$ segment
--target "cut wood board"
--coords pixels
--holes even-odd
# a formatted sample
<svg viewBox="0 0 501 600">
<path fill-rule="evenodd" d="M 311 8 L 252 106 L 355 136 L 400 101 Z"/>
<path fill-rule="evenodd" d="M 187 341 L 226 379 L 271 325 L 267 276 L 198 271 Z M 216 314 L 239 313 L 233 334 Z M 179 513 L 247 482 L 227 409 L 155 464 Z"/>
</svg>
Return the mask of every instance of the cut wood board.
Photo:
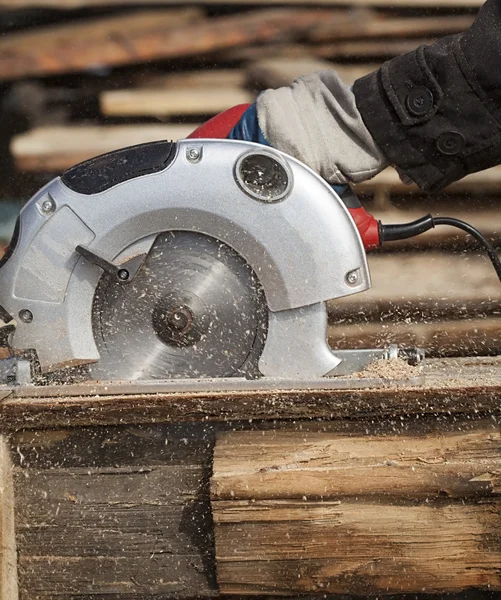
<svg viewBox="0 0 501 600">
<path fill-rule="evenodd" d="M 433 37 L 424 39 L 394 40 L 358 40 L 334 43 L 332 44 L 320 44 L 311 50 L 316 56 L 328 59 L 349 58 L 365 59 L 373 61 L 376 58 L 399 56 L 412 51 L 423 45 L 430 45 L 436 41 Z"/>
<path fill-rule="evenodd" d="M 250 63 L 247 68 L 247 78 L 250 83 L 258 85 L 263 88 L 276 88 L 290 85 L 297 77 L 324 70 L 335 69 L 338 74 L 347 85 L 351 85 L 356 79 L 360 78 L 377 69 L 381 65 L 375 64 L 352 65 L 336 64 L 328 61 L 322 60 L 307 56 L 303 58 L 287 58 L 283 57 L 266 59 Z"/>
<path fill-rule="evenodd" d="M 246 75 L 245 69 L 241 68 L 228 69 L 224 68 L 215 67 L 206 69 L 182 71 L 163 75 L 155 74 L 147 75 L 143 77 L 141 84 L 146 87 L 175 89 L 179 88 L 183 89 L 212 88 L 239 88 L 244 86 Z"/>
<path fill-rule="evenodd" d="M 168 88 L 164 89 L 144 88 L 117 90 L 105 92 L 100 95 L 100 107 L 103 114 L 111 116 L 147 116 L 202 115 L 211 116 L 223 111 L 235 105 L 254 102 L 254 95 L 246 90 L 235 87 L 201 88 L 178 88 L 174 89 Z"/>
<path fill-rule="evenodd" d="M 501 298 L 501 285 L 490 262 L 486 257 L 469 253 L 452 254 L 435 252 L 423 253 L 399 253 L 391 255 L 369 255 L 369 264 L 373 287 L 362 293 L 345 297 L 329 302 L 333 319 L 338 312 L 345 314 L 349 311 L 352 315 L 358 312 L 372 314 L 376 310 L 383 312 L 393 307 L 394 311 L 409 309 L 417 312 L 421 307 L 428 309 L 433 308 L 446 314 L 463 305 L 475 306 L 479 309 L 498 304 Z"/>
<path fill-rule="evenodd" d="M 63 73 L 114 65 L 137 64 L 152 60 L 193 56 L 256 43 L 264 43 L 276 40 L 293 41 L 323 21 L 335 20 L 332 11 L 294 8 L 281 8 L 253 11 L 239 14 L 200 20 L 200 10 L 196 8 L 137 11 L 135 14 L 53 26 L 3 35 L 0 41 L 0 79 L 7 79 Z"/>
<path fill-rule="evenodd" d="M 333 349 L 353 349 L 386 347 L 391 344 L 396 344 L 402 347 L 419 347 L 424 349 L 427 357 L 448 356 L 467 356 L 501 354 L 501 318 L 495 315 L 487 317 L 467 317 L 441 320 L 437 317 L 433 320 L 421 318 L 417 312 L 403 321 L 397 308 L 394 313 L 394 321 L 387 317 L 382 321 L 377 320 L 357 322 L 357 317 L 344 319 L 331 325 L 328 330 L 329 343 Z"/>
<path fill-rule="evenodd" d="M 15 504 L 13 486 L 12 463 L 9 444 L 4 436 L 0 434 L 0 553 L 0 600 L 18 600 L 17 557 L 17 549 L 15 531 Z"/>
<path fill-rule="evenodd" d="M 378 16 L 369 11 L 367 14 L 355 12 L 352 19 L 339 23 L 327 22 L 316 26 L 308 35 L 308 39 L 317 42 L 358 39 L 383 38 L 403 38 L 427 36 L 439 34 L 443 35 L 462 32 L 471 26 L 474 17 L 466 15 L 404 18 L 391 18 Z"/>
<path fill-rule="evenodd" d="M 415 414 L 419 420 L 431 415 L 434 421 L 462 415 L 471 417 L 483 414 L 496 416 L 500 414 L 501 378 L 501 363 L 499 358 L 430 359 L 424 365 L 424 385 L 411 386 L 397 382 L 361 389 L 354 382 L 354 389 L 323 389 L 321 385 L 301 390 L 281 390 L 278 382 L 270 389 L 226 392 L 216 390 L 192 393 L 159 392 L 148 393 L 131 391 L 127 394 L 64 396 L 50 396 L 27 398 L 5 397 L 0 405 L 0 427 L 2 431 L 31 430 L 50 428 L 158 423 L 223 422 L 232 424 L 236 422 L 273 421 L 280 419 L 332 419 L 365 420 L 374 423 L 392 422 L 392 426 Z"/>
<path fill-rule="evenodd" d="M 261 431 L 223 433 L 216 442 L 211 486 L 218 583 L 223 594 L 261 594 L 282 595 L 297 593 L 353 594 L 364 596 L 370 594 L 459 592 L 477 586 L 501 591 L 499 533 L 501 522 L 501 447 L 499 429 L 493 424 L 486 429 L 464 434 L 458 431 L 440 436 L 384 435 L 380 437 L 335 435 L 319 433 Z"/>
<path fill-rule="evenodd" d="M 157 597 L 182 598 L 209 597 L 217 594 L 211 563 L 211 526 L 204 450 L 210 442 L 210 431 L 204 439 L 200 428 L 187 428 L 181 433 L 164 426 L 153 430 L 143 430 L 139 427 L 81 431 L 46 431 L 40 436 L 17 436 L 12 445 L 17 458 L 14 474 L 17 508 L 16 531 L 18 542 L 20 600 L 52 600 L 56 598 L 125 598 L 129 600 Z"/>
<path fill-rule="evenodd" d="M 141 48 L 148 58 L 148 52 L 155 52 L 165 38 L 169 39 L 173 32 L 187 24 L 193 24 L 203 16 L 202 10 L 194 7 L 177 9 L 137 10 L 129 14 L 98 18 L 39 28 L 20 32 L 3 34 L 0 40 L 0 79 L 13 79 L 34 75 L 38 76 L 79 70 L 101 68 L 106 65 L 133 63 L 140 61 L 142 57 Z"/>
<path fill-rule="evenodd" d="M 163 125 L 130 125 L 101 127 L 97 126 L 59 126 L 38 128 L 14 138 L 11 144 L 11 151 L 15 159 L 18 169 L 22 171 L 43 171 L 48 172 L 61 171 L 77 163 L 92 157 L 117 149 L 150 141 L 184 139 L 199 125 L 195 124 Z"/>
<path fill-rule="evenodd" d="M 435 8 L 439 7 L 448 8 L 468 8 L 481 6 L 485 0 L 310 0 L 309 4 L 316 5 L 369 6 L 397 8 L 416 7 Z M 13 8 L 42 7 L 49 7 L 61 9 L 68 9 L 119 4 L 137 4 L 137 0 L 91 0 L 0 0 L 0 7 Z M 283 0 L 226 0 L 224 4 L 249 5 L 284 5 Z M 221 4 L 221 0 L 201 0 L 197 3 L 202 5 Z M 185 4 L 186 0 L 169 0 L 169 5 Z M 305 4 L 305 0 L 288 0 L 287 4 Z M 149 4 L 165 4 L 167 0 L 152 0 Z"/>
</svg>

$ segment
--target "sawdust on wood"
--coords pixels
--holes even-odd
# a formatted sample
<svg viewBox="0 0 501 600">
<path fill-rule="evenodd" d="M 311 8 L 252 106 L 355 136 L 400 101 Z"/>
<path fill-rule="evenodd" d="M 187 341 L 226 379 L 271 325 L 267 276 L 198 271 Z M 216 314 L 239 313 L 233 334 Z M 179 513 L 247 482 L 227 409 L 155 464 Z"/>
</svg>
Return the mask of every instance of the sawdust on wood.
<svg viewBox="0 0 501 600">
<path fill-rule="evenodd" d="M 419 376 L 421 372 L 421 366 L 411 366 L 403 358 L 397 358 L 393 359 L 377 359 L 361 371 L 351 374 L 349 378 L 362 379 L 373 379 L 396 380 L 408 379 Z"/>
</svg>

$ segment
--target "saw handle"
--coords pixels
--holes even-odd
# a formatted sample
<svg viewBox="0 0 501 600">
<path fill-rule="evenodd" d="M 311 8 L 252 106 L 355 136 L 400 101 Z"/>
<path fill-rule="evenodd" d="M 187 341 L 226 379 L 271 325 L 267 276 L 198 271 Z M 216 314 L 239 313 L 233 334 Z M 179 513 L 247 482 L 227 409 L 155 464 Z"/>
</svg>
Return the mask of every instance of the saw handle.
<svg viewBox="0 0 501 600">
<path fill-rule="evenodd" d="M 340 194 L 340 198 L 345 205 L 354 221 L 362 239 L 364 246 L 367 251 L 379 248 L 381 246 L 380 231 L 380 222 L 364 209 L 355 193 L 348 185 L 345 191 Z"/>
</svg>

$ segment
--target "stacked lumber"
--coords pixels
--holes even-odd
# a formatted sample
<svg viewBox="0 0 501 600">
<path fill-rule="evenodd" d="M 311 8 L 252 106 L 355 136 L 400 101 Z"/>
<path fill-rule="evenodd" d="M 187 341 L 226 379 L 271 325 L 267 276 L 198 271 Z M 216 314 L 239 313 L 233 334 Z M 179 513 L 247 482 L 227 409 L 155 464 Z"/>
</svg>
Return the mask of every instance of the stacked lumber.
<svg viewBox="0 0 501 600">
<path fill-rule="evenodd" d="M 482 0 L 317 0 L 307 3 L 296 0 L 231 0 L 222 11 L 217 0 L 177 1 L 154 0 L 146 7 L 138 1 L 95 0 L 0 0 L 0 9 L 11 18 L 0 39 L 0 83 L 5 87 L 4 106 L 11 116 L 13 136 L 4 136 L 4 156 L 11 155 L 6 167 L 14 176 L 3 182 L 28 196 L 47 178 L 80 161 L 117 148 L 155 140 L 184 138 L 206 119 L 231 106 L 252 101 L 262 89 L 287 85 L 302 74 L 334 67 L 348 84 L 376 69 L 386 59 L 428 43 L 440 36 L 462 31 L 470 25 Z M 499 282 L 477 246 L 463 234 L 443 228 L 369 257 L 374 287 L 370 292 L 331 303 L 329 336 L 333 346 L 345 348 L 391 343 L 420 344 L 436 355 L 489 354 L 501 351 L 501 324 L 497 304 Z M 407 222 L 428 212 L 462 218 L 475 224 L 493 243 L 501 245 L 497 205 L 501 184 L 501 167 L 468 177 L 448 188 L 442 196 L 428 199 L 413 186 L 405 186 L 392 168 L 356 188 L 368 209 L 385 222 Z M 0 196 L 12 197 L 12 192 L 0 188 Z M 475 198 L 475 213 L 469 210 L 471 195 Z"/>
<path fill-rule="evenodd" d="M 445 435 L 371 435 L 366 431 L 361 435 L 334 432 L 262 431 L 232 432 L 220 435 L 215 447 L 211 494 L 214 521 L 218 583 L 223 594 L 253 594 L 255 590 L 272 595 L 307 593 L 374 595 L 378 594 L 457 591 L 481 585 L 492 590 L 501 589 L 498 567 L 501 556 L 495 531 L 499 525 L 501 506 L 499 501 L 500 477 L 499 432 L 487 425 L 470 432 Z"/>
<path fill-rule="evenodd" d="M 160 598 L 176 600 L 260 596 L 335 598 L 347 592 L 361 599 L 390 596 L 394 600 L 495 600 L 501 589 L 500 565 L 501 475 L 501 438 L 498 419 L 501 372 L 500 360 L 449 359 L 428 362 L 424 386 L 350 390 L 234 393 L 95 395 L 76 397 L 5 398 L 0 407 L 0 534 L 0 600 L 87 599 L 138 600 Z M 470 589 L 470 594 L 448 595 Z M 404 591 L 412 596 L 393 596 Z"/>
</svg>

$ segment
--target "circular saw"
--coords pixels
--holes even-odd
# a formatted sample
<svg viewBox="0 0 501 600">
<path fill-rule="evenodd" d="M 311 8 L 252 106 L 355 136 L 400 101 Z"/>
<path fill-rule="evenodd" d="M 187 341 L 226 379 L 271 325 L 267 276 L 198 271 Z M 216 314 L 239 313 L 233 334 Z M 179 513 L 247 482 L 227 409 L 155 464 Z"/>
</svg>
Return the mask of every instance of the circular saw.
<svg viewBox="0 0 501 600">
<path fill-rule="evenodd" d="M 396 349 L 332 350 L 327 341 L 327 302 L 366 290 L 371 286 L 365 251 L 384 242 L 407 238 L 441 224 L 460 227 L 483 243 L 500 277 L 501 265 L 494 249 L 473 227 L 455 219 L 426 217 L 403 225 L 383 225 L 366 212 L 352 193 L 342 197 L 307 166 L 277 150 L 250 142 L 210 139 L 189 139 L 176 142 L 155 142 L 118 150 L 74 166 L 42 188 L 22 209 L 11 244 L 0 263 L 0 319 L 12 325 L 3 329 L 4 341 L 13 356 L 0 362 L 1 381 L 30 382 L 33 364 L 41 374 L 72 373 L 74 368 L 83 368 L 87 378 L 96 381 L 246 379 L 275 378 L 297 382 L 358 372 L 375 359 L 399 356 Z M 421 360 L 422 352 L 410 349 L 401 354 L 414 362 Z"/>
<path fill-rule="evenodd" d="M 212 139 L 149 143 L 106 154 L 73 167 L 41 189 L 22 209 L 14 238 L 0 267 L 0 302 L 3 313 L 15 319 L 16 327 L 8 342 L 15 352 L 31 349 L 43 374 L 86 364 L 92 379 L 104 380 L 263 377 L 313 378 L 333 374 L 347 360 L 328 346 L 326 301 L 366 290 L 371 285 L 364 246 L 348 209 L 331 187 L 302 163 L 276 150 L 248 142 Z"/>
</svg>

